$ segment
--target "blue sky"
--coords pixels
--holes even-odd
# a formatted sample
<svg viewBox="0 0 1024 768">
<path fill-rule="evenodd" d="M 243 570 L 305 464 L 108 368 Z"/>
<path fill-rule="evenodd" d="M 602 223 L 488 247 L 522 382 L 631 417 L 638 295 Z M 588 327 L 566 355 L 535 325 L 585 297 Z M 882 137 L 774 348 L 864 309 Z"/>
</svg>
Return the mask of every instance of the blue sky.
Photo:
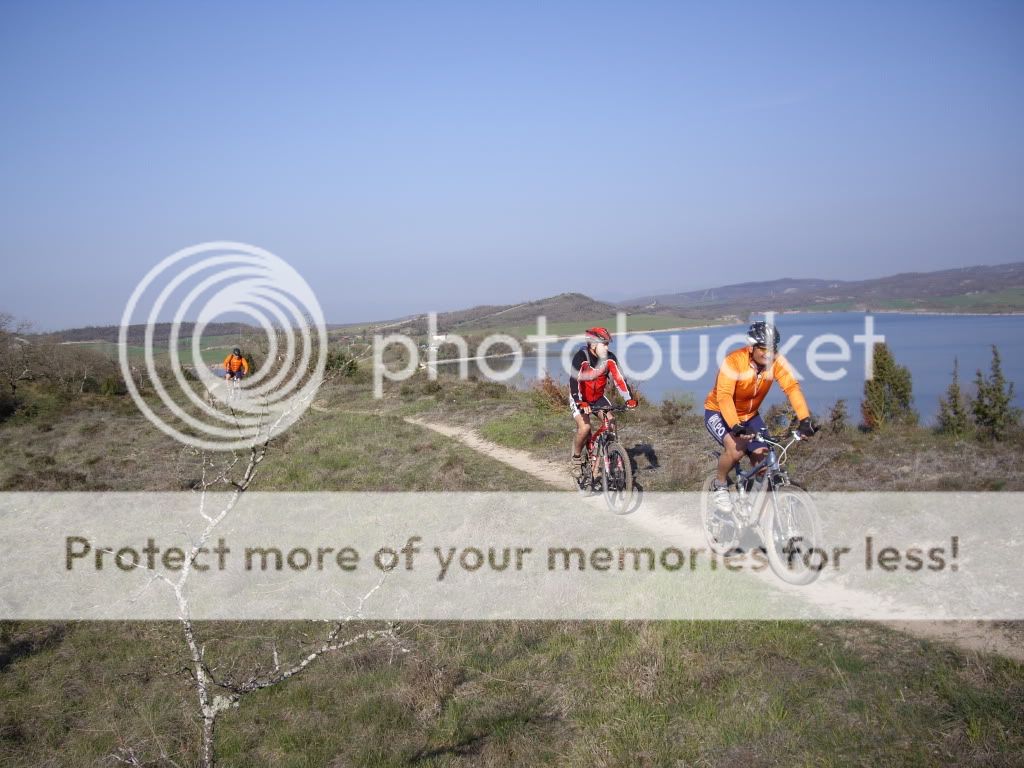
<svg viewBox="0 0 1024 768">
<path fill-rule="evenodd" d="M 0 5 L 0 254 L 0 308 L 48 328 L 116 322 L 135 283 L 164 255 L 204 240 L 238 240 L 267 248 L 294 264 L 315 289 L 330 321 L 341 322 L 536 298 L 568 290 L 615 298 L 785 276 L 852 279 L 1024 258 L 1024 3 L 1002 3 L 411 3 L 25 3 Z"/>
</svg>

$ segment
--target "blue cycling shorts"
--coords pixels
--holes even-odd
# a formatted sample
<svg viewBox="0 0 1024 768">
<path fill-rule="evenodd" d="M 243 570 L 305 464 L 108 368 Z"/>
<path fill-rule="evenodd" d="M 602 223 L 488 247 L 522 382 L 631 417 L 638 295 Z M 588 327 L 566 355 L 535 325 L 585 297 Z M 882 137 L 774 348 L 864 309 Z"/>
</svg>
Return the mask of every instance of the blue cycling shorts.
<svg viewBox="0 0 1024 768">
<path fill-rule="evenodd" d="M 724 437 L 730 431 L 719 411 L 705 409 L 704 422 L 709 433 L 719 445 L 724 445 Z M 759 430 L 764 428 L 765 424 L 759 413 L 742 423 L 751 432 L 755 433 Z M 750 454 L 759 449 L 768 448 L 767 444 L 760 440 L 751 440 L 746 447 L 746 453 Z"/>
</svg>

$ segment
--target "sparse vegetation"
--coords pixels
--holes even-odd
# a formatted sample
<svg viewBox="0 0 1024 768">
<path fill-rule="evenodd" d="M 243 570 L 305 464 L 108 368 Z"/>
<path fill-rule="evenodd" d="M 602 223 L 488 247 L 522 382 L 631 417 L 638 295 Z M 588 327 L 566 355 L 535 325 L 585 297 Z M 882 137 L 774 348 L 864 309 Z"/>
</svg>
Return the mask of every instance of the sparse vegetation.
<svg viewBox="0 0 1024 768">
<path fill-rule="evenodd" d="M 1024 670 L 996 657 L 964 654 L 864 623 L 664 622 L 645 623 L 487 622 L 416 624 L 404 635 L 415 653 L 403 657 L 372 646 L 349 657 L 325 658 L 318 672 L 251 696 L 244 707 L 220 715 L 217 756 L 225 765 L 624 765 L 721 764 L 738 760 L 811 764 L 929 764 L 939 762 L 1007 764 L 1023 749 Z M 75 764 L 111 764 L 113 755 L 142 764 L 194 765 L 201 734 L 176 626 L 157 623 L 12 623 L 0 624 L 0 756 L 5 765 L 33 767 L 66 755 Z M 399 418 L 409 413 L 477 427 L 486 438 L 547 458 L 563 458 L 571 432 L 565 387 L 552 379 L 525 393 L 491 382 L 417 376 L 405 383 L 388 383 L 384 401 L 373 401 L 364 370 L 325 384 L 312 411 L 274 443 L 275 460 L 263 467 L 259 490 L 532 490 L 532 478 Z M 129 400 L 33 380 L 18 385 L 27 405 L 1 425 L 0 485 L 8 489 L 181 489 L 195 486 L 197 459 L 143 420 Z M 1024 478 L 1005 473 L 1005 452 L 1023 447 L 1012 430 L 1001 443 L 962 444 L 925 428 L 907 427 L 896 442 L 881 432 L 829 431 L 801 445 L 792 458 L 794 477 L 819 490 L 906 489 L 1023 490 Z M 633 451 L 646 446 L 657 452 L 657 469 L 641 476 L 648 490 L 693 490 L 708 470 L 710 441 L 691 400 L 670 398 L 669 403 L 619 415 L 621 441 Z M 266 656 L 273 645 L 300 651 L 310 623 L 218 623 L 201 624 L 213 657 L 229 668 Z"/>
</svg>

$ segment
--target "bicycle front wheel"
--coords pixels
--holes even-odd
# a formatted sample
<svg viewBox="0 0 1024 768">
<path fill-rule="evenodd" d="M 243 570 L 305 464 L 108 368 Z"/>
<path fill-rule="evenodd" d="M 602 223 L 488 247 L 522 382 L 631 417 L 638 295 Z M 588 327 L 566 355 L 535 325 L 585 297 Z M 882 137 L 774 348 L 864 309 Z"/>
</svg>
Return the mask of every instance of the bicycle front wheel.
<svg viewBox="0 0 1024 768">
<path fill-rule="evenodd" d="M 770 566 L 778 577 L 790 584 L 803 585 L 811 583 L 817 578 L 824 564 L 824 544 L 820 520 L 814 501 L 806 491 L 792 486 L 786 486 L 769 493 L 765 503 L 762 532 Z"/>
<path fill-rule="evenodd" d="M 601 461 L 601 480 L 604 497 L 609 508 L 614 514 L 625 514 L 631 511 L 631 504 L 633 497 L 633 481 L 630 460 L 625 450 L 616 443 L 611 443 L 606 448 L 606 452 Z"/>
<path fill-rule="evenodd" d="M 702 528 L 706 542 L 711 551 L 718 555 L 723 556 L 733 551 L 738 546 L 741 530 L 737 524 L 733 513 L 724 513 L 718 510 L 713 499 L 713 486 L 716 479 L 716 473 L 712 472 L 705 480 L 702 486 L 700 498 L 700 511 Z"/>
</svg>

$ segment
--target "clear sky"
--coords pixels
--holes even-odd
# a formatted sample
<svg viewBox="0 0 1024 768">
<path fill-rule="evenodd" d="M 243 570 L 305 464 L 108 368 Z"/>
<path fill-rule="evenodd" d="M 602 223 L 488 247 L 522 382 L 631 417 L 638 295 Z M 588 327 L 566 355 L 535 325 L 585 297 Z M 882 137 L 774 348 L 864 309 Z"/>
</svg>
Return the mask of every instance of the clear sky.
<svg viewBox="0 0 1024 768">
<path fill-rule="evenodd" d="M 537 298 L 569 290 L 616 298 L 787 276 L 852 279 L 1024 258 L 1024 2 L 578 3 L 181 3 L 5 2 L 0 7 L 0 308 L 47 328 L 116 323 L 135 283 L 164 255 L 204 240 L 239 240 L 269 249 L 292 263 L 314 287 L 330 321 L 342 322 Z"/>
</svg>

